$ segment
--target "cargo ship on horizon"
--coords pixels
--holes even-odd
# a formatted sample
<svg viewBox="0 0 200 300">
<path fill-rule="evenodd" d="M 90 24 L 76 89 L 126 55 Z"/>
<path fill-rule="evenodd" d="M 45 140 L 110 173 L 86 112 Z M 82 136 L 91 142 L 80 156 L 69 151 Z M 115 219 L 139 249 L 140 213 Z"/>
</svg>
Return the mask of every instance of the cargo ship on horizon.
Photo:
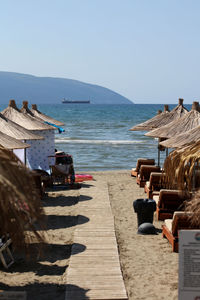
<svg viewBox="0 0 200 300">
<path fill-rule="evenodd" d="M 90 104 L 90 100 L 68 100 L 64 98 L 62 101 L 62 103 L 67 104 Z"/>
</svg>

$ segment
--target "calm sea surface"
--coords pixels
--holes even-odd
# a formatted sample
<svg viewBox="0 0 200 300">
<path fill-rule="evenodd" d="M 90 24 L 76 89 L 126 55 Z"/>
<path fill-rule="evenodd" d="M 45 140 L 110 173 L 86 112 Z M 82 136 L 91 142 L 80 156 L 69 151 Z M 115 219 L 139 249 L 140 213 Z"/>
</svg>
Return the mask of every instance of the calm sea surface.
<svg viewBox="0 0 200 300">
<path fill-rule="evenodd" d="M 52 117 L 65 123 L 65 132 L 61 134 L 56 133 L 56 149 L 73 155 L 74 163 L 76 171 L 96 171 L 109 170 L 130 169 L 135 166 L 139 157 L 155 158 L 157 162 L 157 140 L 144 136 L 145 132 L 133 131 L 128 131 L 131 127 L 152 117 L 157 114 L 158 109 L 163 109 L 163 105 L 149 104 L 117 105 L 70 104 L 66 104 L 46 105 L 42 104 L 37 106 L 39 110 Z M 165 157 L 165 152 L 161 152 L 161 162 Z M 8 105 L 0 105 L 1 110 Z M 170 105 L 171 110 L 175 105 Z M 192 107 L 185 105 L 188 108 Z"/>
</svg>

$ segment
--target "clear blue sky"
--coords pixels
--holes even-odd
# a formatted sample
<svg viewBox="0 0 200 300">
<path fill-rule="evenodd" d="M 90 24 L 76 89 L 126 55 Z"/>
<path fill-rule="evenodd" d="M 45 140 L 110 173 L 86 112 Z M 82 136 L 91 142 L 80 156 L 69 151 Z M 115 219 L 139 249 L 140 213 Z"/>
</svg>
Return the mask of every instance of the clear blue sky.
<svg viewBox="0 0 200 300">
<path fill-rule="evenodd" d="M 60 77 L 74 79 L 89 83 L 97 84 L 111 89 L 125 96 L 136 103 L 176 103 L 179 97 L 184 98 L 186 103 L 191 103 L 195 100 L 200 101 L 200 0 L 51 0 L 6 0 L 1 2 L 0 13 L 0 70 L 30 74 L 40 76 Z"/>
</svg>

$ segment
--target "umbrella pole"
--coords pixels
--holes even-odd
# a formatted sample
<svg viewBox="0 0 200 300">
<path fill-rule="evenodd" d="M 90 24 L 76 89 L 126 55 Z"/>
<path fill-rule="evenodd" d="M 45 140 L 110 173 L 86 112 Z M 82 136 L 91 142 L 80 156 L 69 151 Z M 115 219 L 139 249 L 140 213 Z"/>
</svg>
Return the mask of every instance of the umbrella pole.
<svg viewBox="0 0 200 300">
<path fill-rule="evenodd" d="M 160 166 L 160 155 L 159 144 L 158 147 L 158 166 Z"/>
<path fill-rule="evenodd" d="M 168 148 L 166 148 L 166 158 L 168 155 Z"/>
</svg>

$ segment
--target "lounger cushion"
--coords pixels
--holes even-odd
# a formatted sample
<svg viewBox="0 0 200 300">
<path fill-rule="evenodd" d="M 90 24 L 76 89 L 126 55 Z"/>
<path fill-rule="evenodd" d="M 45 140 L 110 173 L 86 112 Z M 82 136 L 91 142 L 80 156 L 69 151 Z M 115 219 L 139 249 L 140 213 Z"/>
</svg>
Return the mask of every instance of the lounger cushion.
<svg viewBox="0 0 200 300">
<path fill-rule="evenodd" d="M 153 200 L 157 201 L 156 202 L 157 205 L 159 201 L 159 195 L 153 195 Z"/>
<path fill-rule="evenodd" d="M 165 219 L 164 222 L 164 224 L 171 233 L 172 231 L 172 219 Z"/>
</svg>

